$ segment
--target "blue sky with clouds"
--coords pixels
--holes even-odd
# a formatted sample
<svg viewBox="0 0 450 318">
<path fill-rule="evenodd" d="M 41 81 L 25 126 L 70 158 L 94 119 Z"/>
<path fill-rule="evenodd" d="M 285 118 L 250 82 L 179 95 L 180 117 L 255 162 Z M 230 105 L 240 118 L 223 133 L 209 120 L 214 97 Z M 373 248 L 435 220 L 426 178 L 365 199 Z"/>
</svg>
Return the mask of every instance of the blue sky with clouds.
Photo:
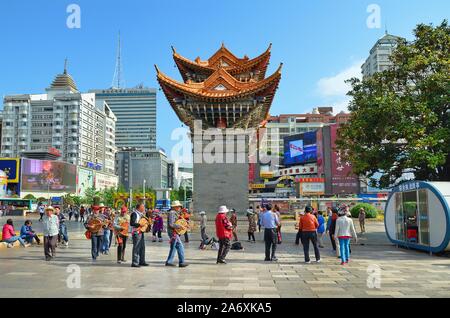
<svg viewBox="0 0 450 318">
<path fill-rule="evenodd" d="M 208 59 L 223 43 L 237 55 L 253 57 L 264 51 L 273 42 L 269 74 L 283 61 L 283 77 L 272 107 L 271 114 L 310 112 L 313 107 L 331 105 L 343 110 L 346 102 L 344 79 L 360 75 L 360 65 L 377 39 L 383 35 L 386 25 L 390 33 L 412 39 L 412 28 L 419 23 L 439 23 L 450 15 L 450 2 L 446 0 L 347 0 L 343 1 L 329 0 L 310 1 L 302 0 L 207 0 L 196 1 L 178 0 L 130 0 L 126 1 L 112 0 L 49 0 L 19 1 L 0 1 L 0 95 L 23 93 L 42 93 L 57 73 L 62 71 L 65 57 L 69 58 L 69 70 L 81 91 L 97 88 L 110 87 L 114 71 L 118 30 L 122 33 L 124 78 L 127 86 L 134 86 L 141 83 L 151 87 L 157 87 L 154 63 L 167 74 L 181 80 L 172 60 L 171 45 L 175 46 L 178 52 L 186 57 Z M 176 142 L 170 139 L 171 132 L 182 125 L 159 90 L 158 92 L 158 144 L 169 151 Z M 66 26 L 67 8 L 73 2 L 81 7 L 81 29 L 70 29 Z M 381 28 L 368 28 L 367 21 L 370 14 L 366 11 L 370 4 L 377 4 L 381 10 Z"/>
</svg>

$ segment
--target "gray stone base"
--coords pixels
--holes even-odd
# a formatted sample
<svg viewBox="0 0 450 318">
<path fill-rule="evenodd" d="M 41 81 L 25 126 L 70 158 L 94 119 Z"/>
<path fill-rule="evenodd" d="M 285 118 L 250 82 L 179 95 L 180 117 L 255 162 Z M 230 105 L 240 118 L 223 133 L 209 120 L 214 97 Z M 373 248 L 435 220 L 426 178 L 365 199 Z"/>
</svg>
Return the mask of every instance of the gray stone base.
<svg viewBox="0 0 450 318">
<path fill-rule="evenodd" d="M 203 163 L 194 164 L 193 167 L 194 180 L 193 189 L 193 206 L 195 212 L 204 211 L 211 216 L 216 214 L 219 206 L 225 205 L 229 208 L 235 208 L 240 215 L 248 208 L 248 163 L 215 163 L 211 164 Z"/>
</svg>

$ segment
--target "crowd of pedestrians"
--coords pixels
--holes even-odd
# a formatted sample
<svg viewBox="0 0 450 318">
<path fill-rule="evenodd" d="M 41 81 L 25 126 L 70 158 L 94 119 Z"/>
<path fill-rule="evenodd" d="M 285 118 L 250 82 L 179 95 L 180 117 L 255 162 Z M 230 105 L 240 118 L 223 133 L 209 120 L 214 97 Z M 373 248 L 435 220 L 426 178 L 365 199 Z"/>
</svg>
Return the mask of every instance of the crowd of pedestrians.
<svg viewBox="0 0 450 318">
<path fill-rule="evenodd" d="M 67 222 L 81 222 L 86 226 L 92 218 L 97 218 L 101 216 L 102 220 L 110 220 L 98 232 L 89 237 L 92 242 L 92 257 L 94 261 L 101 254 L 108 255 L 113 239 L 118 246 L 118 263 L 126 262 L 124 258 L 126 242 L 126 237 L 116 236 L 114 240 L 114 235 L 120 228 L 116 221 L 130 220 L 127 209 L 123 207 L 119 213 L 102 205 L 94 210 L 90 207 L 78 206 L 67 207 L 62 213 L 61 208 L 39 204 L 37 209 L 43 226 L 43 240 L 45 260 L 52 260 L 55 256 L 56 246 L 68 247 L 69 241 Z M 294 244 L 303 246 L 304 263 L 311 264 L 310 247 L 313 249 L 315 262 L 321 263 L 321 251 L 325 246 L 324 240 L 328 234 L 332 249 L 340 259 L 342 265 L 349 264 L 351 251 L 350 244 L 352 239 L 357 241 L 357 234 L 348 206 L 344 205 L 338 207 L 328 207 L 326 212 L 316 211 L 310 206 L 305 207 L 304 212 L 300 214 L 295 225 L 297 230 Z M 215 237 L 207 235 L 207 214 L 204 210 L 199 213 L 199 223 L 201 242 L 199 248 L 204 250 L 209 246 L 218 249 L 216 264 L 226 264 L 226 258 L 230 249 L 241 249 L 238 234 L 238 212 L 233 208 L 229 209 L 225 206 L 220 206 L 214 221 L 215 225 Z M 282 244 L 282 219 L 279 206 L 268 204 L 263 204 L 255 209 L 250 206 L 246 212 L 248 243 L 256 243 L 255 233 L 263 231 L 262 238 L 265 244 L 264 261 L 269 262 L 277 262 L 277 246 Z M 177 228 L 175 221 L 180 218 L 185 219 L 189 225 L 191 214 L 179 205 L 175 205 L 168 215 L 168 232 L 170 239 L 170 252 L 166 264 L 171 265 L 176 250 L 180 260 L 180 264 L 184 264 L 184 249 L 180 236 L 184 236 L 185 243 L 189 243 L 189 236 L 188 231 L 181 235 L 175 235 L 173 230 Z M 24 248 L 35 242 L 40 246 L 41 240 L 33 229 L 31 220 L 26 220 L 20 230 L 20 234 L 16 233 L 12 219 L 8 219 L 2 228 L 2 241 L 7 243 L 10 248 L 17 240 Z M 133 215 L 146 216 L 152 220 L 151 234 L 153 242 L 163 242 L 162 234 L 165 230 L 161 211 L 155 210 L 147 210 L 142 203 Z M 145 244 L 133 236 L 133 260 L 143 258 L 142 254 L 146 251 L 139 246 Z M 365 209 L 360 209 L 358 218 L 361 233 L 365 233 Z M 139 225 L 135 218 L 131 218 L 130 226 L 139 229 Z M 139 261 L 132 264 L 136 267 L 144 264 Z"/>
</svg>

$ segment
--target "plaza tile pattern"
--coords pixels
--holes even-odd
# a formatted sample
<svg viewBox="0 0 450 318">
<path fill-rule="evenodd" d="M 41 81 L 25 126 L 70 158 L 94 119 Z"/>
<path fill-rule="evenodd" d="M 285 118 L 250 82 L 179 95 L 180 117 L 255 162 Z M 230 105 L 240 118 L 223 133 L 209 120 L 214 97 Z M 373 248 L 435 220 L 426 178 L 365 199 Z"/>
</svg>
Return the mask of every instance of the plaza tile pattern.
<svg viewBox="0 0 450 318">
<path fill-rule="evenodd" d="M 69 225 L 70 244 L 69 248 L 58 248 L 56 260 L 45 263 L 42 247 L 4 249 L 0 251 L 0 274 L 1 280 L 0 297 L 170 297 L 271 298 L 299 297 L 304 298 L 341 297 L 345 298 L 364 297 L 450 297 L 450 258 L 394 247 L 385 237 L 383 224 L 378 222 L 367 222 L 368 233 L 360 239 L 360 244 L 352 246 L 352 258 L 349 266 L 341 266 L 340 261 L 331 250 L 329 240 L 325 239 L 325 247 L 322 251 L 322 263 L 316 265 L 312 252 L 312 264 L 304 264 L 301 246 L 294 246 L 295 232 L 293 222 L 284 222 L 284 243 L 278 246 L 278 263 L 264 263 L 264 246 L 261 233 L 257 233 L 257 244 L 252 244 L 243 239 L 244 251 L 230 251 L 226 265 L 215 264 L 217 250 L 198 250 L 199 236 L 196 230 L 192 235 L 191 242 L 186 245 L 186 259 L 191 264 L 188 268 L 165 267 L 164 263 L 168 253 L 168 243 L 151 242 L 147 235 L 146 256 L 151 266 L 137 269 L 130 267 L 130 263 L 120 264 L 115 263 L 116 251 L 113 243 L 110 255 L 100 257 L 96 264 L 90 261 L 90 242 L 83 238 L 84 230 L 80 224 L 71 221 Z M 68 288 L 67 281 L 70 274 L 67 267 L 72 264 L 78 265 L 81 273 L 81 288 Z M 368 288 L 368 266 L 377 265 L 381 271 L 380 288 Z M 241 238 L 246 238 L 246 223 L 243 219 L 240 223 Z M 127 247 L 126 259 L 130 260 L 132 244 Z M 38 232 L 40 224 L 36 220 L 33 225 Z M 15 219 L 16 227 L 23 219 Z M 212 222 L 209 226 L 210 234 L 213 228 Z"/>
</svg>

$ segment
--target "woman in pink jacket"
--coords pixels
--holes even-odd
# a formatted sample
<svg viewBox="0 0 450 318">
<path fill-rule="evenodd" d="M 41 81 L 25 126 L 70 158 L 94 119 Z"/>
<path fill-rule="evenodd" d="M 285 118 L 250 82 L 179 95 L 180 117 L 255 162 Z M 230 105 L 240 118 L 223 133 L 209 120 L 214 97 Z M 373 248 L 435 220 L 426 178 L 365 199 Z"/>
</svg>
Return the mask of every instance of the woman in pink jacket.
<svg viewBox="0 0 450 318">
<path fill-rule="evenodd" d="M 16 235 L 15 232 L 12 219 L 8 219 L 6 224 L 4 224 L 2 231 L 2 241 L 8 243 L 8 247 L 12 247 L 12 245 L 15 241 L 19 241 L 22 246 L 27 247 L 31 245 L 26 243 L 25 243 L 23 239 L 19 236 Z"/>
</svg>

